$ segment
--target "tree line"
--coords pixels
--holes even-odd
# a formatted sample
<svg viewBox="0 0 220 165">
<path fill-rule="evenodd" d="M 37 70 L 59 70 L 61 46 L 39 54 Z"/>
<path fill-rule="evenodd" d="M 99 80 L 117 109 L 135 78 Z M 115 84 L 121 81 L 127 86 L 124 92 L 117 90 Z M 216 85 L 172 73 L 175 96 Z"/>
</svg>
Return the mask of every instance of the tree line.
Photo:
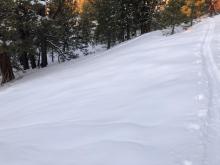
<svg viewBox="0 0 220 165">
<path fill-rule="evenodd" d="M 53 61 L 56 55 L 60 62 L 78 57 L 76 51 L 80 51 L 87 55 L 89 45 L 104 44 L 108 49 L 117 44 L 125 41 L 137 36 L 156 30 L 171 27 L 171 33 L 174 33 L 176 26 L 184 22 L 193 24 L 194 19 L 210 11 L 211 12 L 214 1 L 210 0 L 156 0 L 85 0 L 83 6 L 79 10 L 79 5 L 77 0 L 51 0 L 47 1 L 39 0 L 0 0 L 0 70 L 2 78 L 2 83 L 8 82 L 14 79 L 14 70 L 26 70 L 30 68 L 42 68 L 48 66 L 48 56 L 50 55 Z"/>
</svg>

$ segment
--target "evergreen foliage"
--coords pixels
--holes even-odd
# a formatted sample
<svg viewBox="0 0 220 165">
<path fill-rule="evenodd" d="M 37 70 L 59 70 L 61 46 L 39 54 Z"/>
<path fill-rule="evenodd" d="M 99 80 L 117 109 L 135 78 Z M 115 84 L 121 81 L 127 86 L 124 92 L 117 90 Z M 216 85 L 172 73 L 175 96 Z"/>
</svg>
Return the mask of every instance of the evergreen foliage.
<svg viewBox="0 0 220 165">
<path fill-rule="evenodd" d="M 164 9 L 161 14 L 162 16 L 161 22 L 162 26 L 166 27 L 169 26 L 170 26 L 172 30 L 171 33 L 172 34 L 174 34 L 175 30 L 175 27 L 185 21 L 186 21 L 186 17 L 184 15 L 181 11 L 181 9 L 184 4 L 184 0 L 178 0 L 180 1 L 173 0 L 171 0 L 167 3 L 169 4 L 166 4 Z"/>
</svg>

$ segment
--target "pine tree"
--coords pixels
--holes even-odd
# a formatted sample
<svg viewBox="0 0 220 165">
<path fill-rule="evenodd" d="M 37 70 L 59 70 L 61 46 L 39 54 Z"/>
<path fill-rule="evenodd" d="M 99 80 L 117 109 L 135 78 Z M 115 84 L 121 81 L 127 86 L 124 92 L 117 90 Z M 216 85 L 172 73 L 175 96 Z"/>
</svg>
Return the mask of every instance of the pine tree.
<svg viewBox="0 0 220 165">
<path fill-rule="evenodd" d="M 35 55 L 35 49 L 33 41 L 35 36 L 34 35 L 34 28 L 36 24 L 37 19 L 36 14 L 30 1 L 22 0 L 17 0 L 16 3 L 15 17 L 16 19 L 16 27 L 18 35 L 17 36 L 17 52 L 19 55 L 20 61 L 24 69 L 25 70 L 30 68 L 29 65 L 29 60 L 31 60 L 31 64 L 32 68 L 36 68 Z"/>
<path fill-rule="evenodd" d="M 0 0 L 0 72 L 2 76 L 2 84 L 10 81 L 14 79 L 15 78 L 13 73 L 11 61 L 10 62 L 11 54 L 10 54 L 12 43 L 13 45 L 13 37 L 15 32 L 14 25 L 14 1 L 12 0 L 4 1 L 6 0 Z"/>
<path fill-rule="evenodd" d="M 155 15 L 157 11 L 156 12 L 156 8 L 160 3 L 160 1 L 158 0 L 140 0 L 139 3 L 138 11 L 139 15 L 138 17 L 141 33 L 142 34 L 149 32 L 152 30 L 152 27 Z"/>
<path fill-rule="evenodd" d="M 156 15 L 158 12 L 157 8 L 161 2 L 161 0 L 108 0 L 110 1 L 104 0 L 95 0 L 93 4 L 94 4 L 94 9 L 96 14 L 95 17 L 97 22 L 96 31 L 96 35 L 98 42 L 102 42 L 107 44 L 107 48 L 109 48 L 116 43 L 131 39 L 133 36 L 137 36 L 138 30 L 143 34 L 149 32 L 156 27 Z"/>
<path fill-rule="evenodd" d="M 39 48 L 41 57 L 41 61 L 42 62 L 38 61 L 38 65 L 39 65 L 43 68 L 47 66 L 48 64 L 47 54 L 48 50 L 48 40 L 47 42 L 49 35 L 50 37 L 49 31 L 50 33 L 51 22 L 46 15 L 46 8 L 45 4 L 38 3 L 34 6 L 36 6 L 36 10 L 38 17 L 38 23 L 36 27 L 36 31 L 37 45 Z"/>
<path fill-rule="evenodd" d="M 79 17 L 79 13 L 77 1 L 72 1 L 68 0 L 66 1 L 51 1 L 48 5 L 50 9 L 49 15 L 48 16 L 51 22 L 50 28 L 48 32 L 47 39 L 49 45 L 48 46 L 52 49 L 52 53 L 53 51 L 57 51 L 59 55 L 58 56 L 59 61 L 64 61 L 67 59 L 75 58 L 78 56 L 73 52 L 81 48 L 82 44 L 82 40 L 80 37 L 80 32 Z"/>
<path fill-rule="evenodd" d="M 80 16 L 79 26 L 80 32 L 81 46 L 82 52 L 83 50 L 84 55 L 88 55 L 88 52 L 89 54 L 87 47 L 88 49 L 89 44 L 93 44 L 94 32 L 94 30 L 93 30 L 95 26 L 94 21 L 95 21 L 93 8 L 91 3 L 87 1 L 86 0 L 82 6 Z"/>
<path fill-rule="evenodd" d="M 170 0 L 166 5 L 164 9 L 161 14 L 163 18 L 162 17 L 162 22 L 163 26 L 168 27 L 166 26 L 170 26 L 172 30 L 171 29 L 171 34 L 174 34 L 175 30 L 175 27 L 183 22 L 185 17 L 184 16 L 182 12 L 181 11 L 181 7 L 183 6 L 184 2 L 183 0 L 175 1 L 177 0 Z"/>
<path fill-rule="evenodd" d="M 95 0 L 95 2 L 93 4 L 95 8 L 95 15 L 97 23 L 96 29 L 95 33 L 96 39 L 98 42 L 106 44 L 108 49 L 116 43 L 117 39 L 117 24 L 116 9 L 118 5 L 117 1 L 113 0 Z"/>
</svg>

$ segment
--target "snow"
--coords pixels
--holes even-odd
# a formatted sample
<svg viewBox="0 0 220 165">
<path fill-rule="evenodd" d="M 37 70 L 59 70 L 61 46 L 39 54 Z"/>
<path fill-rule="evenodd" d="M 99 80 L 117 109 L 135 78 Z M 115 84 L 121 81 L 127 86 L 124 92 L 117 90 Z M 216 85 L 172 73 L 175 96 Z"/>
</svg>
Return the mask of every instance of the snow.
<svg viewBox="0 0 220 165">
<path fill-rule="evenodd" d="M 187 31 L 168 37 L 162 36 L 160 31 L 153 32 L 119 45 L 106 52 L 58 65 L 53 65 L 45 69 L 27 75 L 22 79 L 0 89 L 0 164 L 7 165 L 219 165 L 220 161 L 219 151 L 220 143 L 220 132 L 219 93 L 220 87 L 218 87 L 219 80 L 220 41 L 219 37 L 220 16 L 206 19 Z"/>
<path fill-rule="evenodd" d="M 32 0 L 31 3 L 32 5 L 35 4 L 39 3 L 40 4 L 45 6 L 47 1 L 48 0 Z"/>
</svg>

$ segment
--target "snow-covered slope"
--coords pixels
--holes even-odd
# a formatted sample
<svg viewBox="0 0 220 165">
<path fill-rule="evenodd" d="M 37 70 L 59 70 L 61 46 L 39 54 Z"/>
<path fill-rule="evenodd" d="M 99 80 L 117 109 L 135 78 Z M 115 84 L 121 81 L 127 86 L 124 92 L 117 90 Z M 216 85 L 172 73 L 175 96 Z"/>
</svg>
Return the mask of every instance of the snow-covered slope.
<svg viewBox="0 0 220 165">
<path fill-rule="evenodd" d="M 126 43 L 122 44 L 103 54 L 85 59 L 50 67 L 27 76 L 8 87 L 0 88 L 0 165 L 220 165 L 220 158 L 218 149 L 220 145 L 220 128 L 217 124 L 220 120 L 218 92 L 220 88 L 218 86 L 220 78 L 217 64 L 220 58 L 220 17 L 207 19 L 185 32 L 168 37 L 162 37 L 159 32 L 150 33 Z"/>
</svg>

